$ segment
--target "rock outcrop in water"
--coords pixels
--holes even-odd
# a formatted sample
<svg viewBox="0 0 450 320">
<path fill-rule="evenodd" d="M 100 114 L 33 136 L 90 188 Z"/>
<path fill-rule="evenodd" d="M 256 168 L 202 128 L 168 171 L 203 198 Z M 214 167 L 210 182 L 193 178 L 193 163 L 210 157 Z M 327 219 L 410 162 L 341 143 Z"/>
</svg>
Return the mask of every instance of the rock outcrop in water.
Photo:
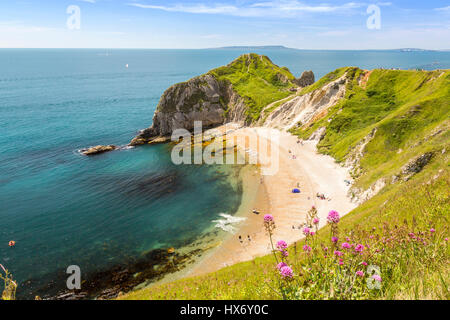
<svg viewBox="0 0 450 320">
<path fill-rule="evenodd" d="M 117 149 L 117 147 L 113 145 L 108 145 L 104 146 L 101 145 L 97 146 L 84 149 L 81 150 L 81 153 L 85 155 L 90 156 L 99 154 L 112 151 Z"/>
</svg>

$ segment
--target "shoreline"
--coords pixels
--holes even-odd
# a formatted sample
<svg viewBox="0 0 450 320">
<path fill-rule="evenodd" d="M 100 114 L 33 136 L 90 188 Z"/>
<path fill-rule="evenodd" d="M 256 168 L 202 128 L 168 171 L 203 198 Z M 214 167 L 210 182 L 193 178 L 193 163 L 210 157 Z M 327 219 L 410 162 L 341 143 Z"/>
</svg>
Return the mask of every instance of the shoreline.
<svg viewBox="0 0 450 320">
<path fill-rule="evenodd" d="M 350 187 L 343 180 L 352 180 L 348 169 L 341 166 L 330 156 L 320 154 L 316 152 L 316 141 L 305 141 L 301 144 L 297 143 L 298 138 L 289 133 L 276 130 L 280 133 L 279 143 L 274 144 L 279 148 L 279 169 L 274 175 L 263 175 L 263 165 L 246 165 L 240 172 L 240 178 L 242 182 L 243 189 L 242 201 L 238 209 L 232 216 L 246 219 L 233 225 L 235 228 L 234 232 L 219 231 L 224 235 L 215 238 L 214 244 L 209 246 L 204 251 L 193 263 L 176 272 L 167 274 L 162 279 L 146 284 L 135 287 L 132 291 L 157 285 L 214 272 L 226 267 L 242 262 L 248 261 L 271 253 L 270 243 L 263 226 L 263 218 L 265 214 L 272 214 L 275 220 L 276 226 L 273 237 L 275 242 L 279 240 L 284 240 L 290 245 L 304 238 L 301 230 L 307 213 L 311 206 L 316 206 L 320 220 L 319 229 L 326 225 L 326 216 L 330 210 L 337 210 L 343 217 L 357 206 L 346 196 Z M 235 128 L 226 138 L 230 139 L 247 137 L 267 140 L 272 139 L 267 133 L 267 128 L 257 127 Z M 331 200 L 321 200 L 316 197 L 317 192 L 325 194 Z M 258 162 L 264 163 L 269 159 L 257 152 Z M 300 186 L 301 194 L 292 194 L 292 189 Z M 245 147 L 238 147 L 238 152 L 245 155 L 246 151 Z M 253 208 L 257 210 L 259 214 L 252 213 Z M 222 130 L 226 126 L 222 126 L 216 129 Z"/>
<path fill-rule="evenodd" d="M 204 256 L 197 265 L 192 267 L 190 272 L 186 273 L 185 277 L 192 277 L 217 271 L 224 267 L 254 259 L 271 253 L 269 241 L 263 226 L 263 218 L 265 214 L 273 214 L 276 225 L 273 237 L 275 241 L 284 240 L 290 245 L 304 238 L 301 229 L 308 211 L 313 205 L 317 208 L 320 220 L 319 229 L 326 225 L 326 216 L 330 210 L 337 210 L 343 217 L 357 206 L 346 196 L 350 187 L 343 180 L 352 180 L 347 169 L 339 165 L 332 157 L 316 153 L 316 141 L 306 141 L 297 144 L 298 138 L 286 132 L 280 132 L 279 149 L 279 169 L 274 175 L 260 176 L 262 181 L 252 204 L 248 204 L 247 211 L 243 214 L 247 219 L 238 225 L 238 229 L 234 234 L 230 234 L 224 239 L 222 244 Z M 267 139 L 266 128 L 256 128 L 237 128 L 227 139 L 234 136 Z M 317 192 L 325 194 L 330 200 L 321 200 L 316 197 Z M 300 186 L 301 194 L 292 194 L 292 189 Z M 264 155 L 258 154 L 258 160 L 264 163 L 268 159 L 263 159 Z M 244 193 L 249 191 L 245 188 L 250 188 L 252 184 L 246 183 L 244 187 Z M 260 211 L 259 215 L 252 213 L 252 207 Z M 242 236 L 243 244 L 238 238 Z M 247 234 L 252 238 L 249 242 Z"/>
<path fill-rule="evenodd" d="M 265 201 L 266 193 L 264 185 L 260 183 L 260 173 L 258 168 L 254 165 L 245 165 L 239 172 L 239 178 L 242 182 L 242 200 L 237 210 L 230 214 L 233 218 L 243 218 L 241 222 L 230 224 L 235 230 L 232 232 L 227 232 L 213 225 L 209 233 L 217 233 L 215 236 L 207 237 L 210 241 L 204 242 L 205 239 L 197 241 L 201 244 L 198 246 L 202 251 L 200 255 L 190 263 L 179 270 L 175 272 L 166 274 L 163 278 L 146 284 L 144 283 L 137 286 L 132 291 L 150 287 L 194 276 L 201 270 L 208 272 L 216 271 L 214 265 L 214 270 L 210 271 L 206 271 L 204 263 L 210 259 L 214 259 L 217 255 L 222 256 L 227 250 L 227 244 L 232 243 L 235 238 L 244 231 L 245 226 L 252 227 L 259 219 L 263 217 L 263 212 L 267 212 L 269 204 Z M 193 249 L 194 245 L 191 245 L 176 251 L 184 253 Z M 251 213 L 252 208 L 256 208 L 262 213 L 258 215 Z M 226 260 L 218 269 L 228 266 Z M 245 251 L 245 243 L 241 249 Z M 238 264 L 239 261 L 233 262 Z M 256 186 L 258 190 L 254 190 Z M 209 245 L 206 243 L 213 243 Z"/>
<path fill-rule="evenodd" d="M 270 205 L 268 200 L 268 196 L 265 184 L 260 182 L 261 174 L 253 165 L 244 169 L 242 173 L 243 187 L 243 193 L 242 202 L 238 210 L 233 216 L 246 219 L 236 225 L 236 229 L 233 233 L 228 233 L 222 240 L 220 245 L 204 255 L 196 265 L 191 268 L 185 277 L 190 277 L 212 272 L 216 271 L 220 269 L 243 261 L 248 255 L 252 255 L 252 246 L 260 240 L 261 236 L 258 226 L 262 226 L 262 219 L 264 215 L 270 211 Z M 253 208 L 257 210 L 259 214 L 252 213 Z M 238 240 L 240 235 L 242 240 Z M 249 235 L 251 240 L 247 239 Z"/>
</svg>

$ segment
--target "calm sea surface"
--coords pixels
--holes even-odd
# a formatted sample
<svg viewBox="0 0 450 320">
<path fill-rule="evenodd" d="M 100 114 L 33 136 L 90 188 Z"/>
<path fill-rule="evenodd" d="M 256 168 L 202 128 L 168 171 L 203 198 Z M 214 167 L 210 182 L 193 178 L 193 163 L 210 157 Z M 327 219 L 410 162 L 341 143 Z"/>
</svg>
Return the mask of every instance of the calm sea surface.
<svg viewBox="0 0 450 320">
<path fill-rule="evenodd" d="M 149 126 L 159 98 L 166 88 L 229 62 L 246 51 L 242 49 L 192 50 L 27 50 L 5 49 L 0 52 L 0 263 L 9 269 L 28 293 L 41 288 L 44 284 L 64 276 L 67 265 L 79 265 L 84 274 L 101 271 L 139 256 L 152 249 L 184 246 L 214 227 L 212 220 L 218 219 L 220 213 L 234 214 L 242 200 L 237 181 L 229 179 L 229 168 L 208 166 L 175 166 L 171 164 L 168 146 L 162 145 L 117 151 L 90 158 L 79 155 L 78 149 L 99 144 L 125 145 L 136 135 L 138 130 Z M 268 55 L 275 64 L 288 67 L 297 77 L 305 70 L 313 70 L 317 79 L 338 67 L 357 66 L 364 68 L 450 68 L 450 52 L 344 51 L 308 51 L 269 49 L 251 51 Z M 9 240 L 16 240 L 16 248 L 8 248 Z M 64 288 L 64 282 L 58 280 L 55 285 Z"/>
</svg>

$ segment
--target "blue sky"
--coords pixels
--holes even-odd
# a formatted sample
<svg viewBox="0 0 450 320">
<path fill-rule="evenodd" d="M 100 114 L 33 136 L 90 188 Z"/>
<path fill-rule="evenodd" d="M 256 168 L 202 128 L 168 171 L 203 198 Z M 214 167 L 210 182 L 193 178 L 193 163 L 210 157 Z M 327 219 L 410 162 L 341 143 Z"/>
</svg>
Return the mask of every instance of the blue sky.
<svg viewBox="0 0 450 320">
<path fill-rule="evenodd" d="M 0 0 L 0 48 L 203 48 L 238 45 L 280 45 L 303 49 L 385 49 L 411 47 L 430 49 L 450 49 L 450 0 L 429 0 L 425 1 L 409 0 L 376 1 L 340 0 L 198 0 L 41 0 Z M 371 15 L 367 13 L 368 5 L 376 5 L 380 10 L 381 24 L 379 29 L 369 29 L 366 22 Z M 67 8 L 72 5 L 78 6 L 80 10 L 80 29 L 68 29 L 67 24 L 68 17 Z"/>
</svg>

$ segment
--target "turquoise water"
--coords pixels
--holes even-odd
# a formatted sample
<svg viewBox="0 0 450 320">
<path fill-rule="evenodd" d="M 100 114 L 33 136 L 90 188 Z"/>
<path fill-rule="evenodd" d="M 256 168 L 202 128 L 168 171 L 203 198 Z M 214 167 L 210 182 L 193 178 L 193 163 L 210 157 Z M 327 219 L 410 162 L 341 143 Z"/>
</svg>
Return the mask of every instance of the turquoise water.
<svg viewBox="0 0 450 320">
<path fill-rule="evenodd" d="M 0 52 L 0 263 L 6 266 L 21 284 L 21 291 L 32 294 L 51 281 L 58 288 L 64 288 L 66 267 L 73 264 L 80 265 L 83 275 L 104 270 L 114 265 L 138 258 L 142 253 L 155 248 L 179 247 L 189 243 L 212 227 L 219 214 L 235 212 L 241 200 L 240 190 L 228 178 L 227 169 L 207 166 L 175 166 L 171 164 L 168 146 L 162 145 L 117 151 L 89 158 L 80 155 L 77 150 L 84 147 L 100 144 L 126 145 L 136 134 L 138 130 L 149 126 L 159 98 L 167 87 L 229 62 L 245 51 L 238 49 L 204 50 L 19 50 L 7 49 Z M 269 56 L 276 64 L 289 67 L 294 74 L 299 75 L 302 71 L 312 69 L 318 78 L 339 67 L 351 65 L 369 69 L 377 67 L 420 68 L 450 68 L 450 52 L 340 51 L 271 50 L 254 50 Z M 18 243 L 14 249 L 8 247 L 10 239 Z"/>
</svg>

